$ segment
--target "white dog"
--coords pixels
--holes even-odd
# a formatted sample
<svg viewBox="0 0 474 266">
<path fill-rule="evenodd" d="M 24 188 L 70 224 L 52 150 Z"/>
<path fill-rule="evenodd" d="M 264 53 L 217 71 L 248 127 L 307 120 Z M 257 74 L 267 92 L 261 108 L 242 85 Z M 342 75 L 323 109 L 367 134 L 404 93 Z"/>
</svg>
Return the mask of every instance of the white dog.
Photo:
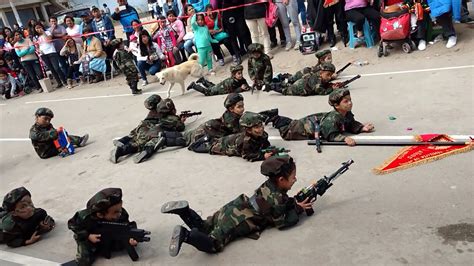
<svg viewBox="0 0 474 266">
<path fill-rule="evenodd" d="M 170 83 L 167 94 L 167 97 L 170 98 L 170 92 L 175 83 L 179 83 L 181 85 L 182 95 L 185 93 L 185 87 L 184 82 L 188 75 L 196 77 L 202 77 L 202 66 L 198 62 L 198 55 L 194 53 L 194 54 L 190 55 L 187 61 L 169 68 L 167 68 L 155 74 L 158 79 L 158 82 L 163 85 L 168 81 Z"/>
</svg>

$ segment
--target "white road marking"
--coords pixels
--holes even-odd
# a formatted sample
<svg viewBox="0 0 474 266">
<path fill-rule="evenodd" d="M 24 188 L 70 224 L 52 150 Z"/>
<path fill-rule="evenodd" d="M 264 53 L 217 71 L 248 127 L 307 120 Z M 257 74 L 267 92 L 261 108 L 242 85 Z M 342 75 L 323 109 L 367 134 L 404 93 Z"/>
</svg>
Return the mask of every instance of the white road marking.
<svg viewBox="0 0 474 266">
<path fill-rule="evenodd" d="M 2 260 L 19 264 L 24 265 L 35 265 L 33 266 L 39 265 L 43 266 L 56 265 L 60 265 L 60 263 L 55 262 L 41 259 L 28 256 L 9 252 L 0 250 L 0 260 Z"/>
<path fill-rule="evenodd" d="M 376 76 L 388 75 L 401 74 L 413 73 L 426 72 L 435 71 L 454 70 L 459 69 L 474 68 L 474 65 L 466 65 L 462 66 L 455 66 L 451 67 L 435 68 L 423 69 L 409 70 L 403 71 L 383 72 L 367 74 L 359 74 L 363 77 Z M 356 76 L 354 75 L 350 75 L 346 76 L 342 76 L 341 78 L 350 78 Z"/>
<path fill-rule="evenodd" d="M 73 98 L 58 99 L 46 100 L 35 101 L 25 102 L 25 104 L 45 103 L 52 102 L 72 101 L 83 100 L 95 99 L 106 98 L 125 97 L 128 96 L 134 97 L 136 95 L 128 94 L 118 94 L 114 95 L 108 95 L 83 97 Z M 164 94 L 168 92 L 166 91 L 162 91 L 164 92 L 149 92 L 141 93 L 145 95 L 152 94 Z"/>
<path fill-rule="evenodd" d="M 409 136 L 365 136 L 359 135 L 361 136 L 351 136 L 353 139 L 358 140 L 402 140 L 400 141 L 409 140 L 413 140 L 413 136 L 407 135 Z M 472 138 L 474 138 L 474 135 L 449 135 L 451 138 L 457 141 L 468 141 Z M 0 142 L 17 142 L 30 141 L 30 139 L 28 138 L 0 138 Z M 284 140 L 279 136 L 269 136 L 268 140 Z M 114 140 L 122 138 L 120 137 L 116 137 L 112 139 Z"/>
</svg>

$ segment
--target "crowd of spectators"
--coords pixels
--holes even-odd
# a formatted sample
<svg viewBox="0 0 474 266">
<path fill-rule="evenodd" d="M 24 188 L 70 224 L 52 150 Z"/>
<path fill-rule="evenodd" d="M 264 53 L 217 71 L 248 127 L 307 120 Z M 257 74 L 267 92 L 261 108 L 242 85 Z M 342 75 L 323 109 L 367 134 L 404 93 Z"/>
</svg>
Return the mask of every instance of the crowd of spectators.
<svg viewBox="0 0 474 266">
<path fill-rule="evenodd" d="M 272 0 L 278 7 L 278 21 L 274 27 L 268 27 L 265 19 L 268 7 L 267 1 L 255 0 L 147 0 L 150 14 L 159 21 L 152 23 L 150 32 L 144 30 L 137 10 L 124 0 L 117 0 L 117 4 L 112 13 L 105 3 L 102 10 L 94 6 L 90 11 L 80 15 L 81 23 L 76 25 L 74 17 L 66 16 L 63 24 L 58 24 L 57 18 L 52 16 L 47 23 L 31 19 L 25 27 L 19 27 L 16 23 L 12 29 L 5 27 L 0 31 L 0 89 L 5 98 L 20 96 L 26 91 L 35 89 L 41 92 L 40 80 L 46 76 L 45 68 L 51 72 L 57 88 L 65 86 L 72 88 L 75 82 L 85 82 L 85 76 L 89 77 L 89 82 L 101 82 L 106 74 L 112 72 L 114 48 L 110 43 L 115 37 L 114 20 L 120 22 L 127 39 L 127 48 L 135 57 L 143 85 L 147 85 L 147 72 L 152 75 L 158 72 L 164 67 L 170 67 L 185 61 L 190 54 L 196 52 L 200 55 L 200 61 L 213 74 L 212 55 L 221 67 L 226 63 L 222 48 L 226 48 L 232 57 L 232 64 L 240 64 L 250 43 L 261 43 L 269 57 L 273 57 L 272 49 L 278 46 L 276 31 L 278 28 L 280 44 L 286 51 L 299 48 L 301 31 L 311 29 L 320 33 L 331 47 L 337 44 L 337 40 L 334 28 L 335 23 L 342 42 L 347 43 L 348 37 L 347 21 L 353 21 L 356 33 L 355 38 L 362 43 L 364 38 L 363 25 L 366 20 L 371 24 L 377 36 L 381 17 L 380 12 L 383 8 L 393 5 L 410 8 L 419 3 L 427 6 L 424 20 L 414 20 L 412 30 L 417 33 L 413 35 L 420 51 L 426 49 L 426 31 L 429 23 L 435 22 L 442 27 L 444 37 L 448 40 L 445 47 L 450 48 L 456 45 L 457 39 L 453 22 L 469 22 L 466 0 L 306 0 Z M 289 25 L 293 26 L 294 37 Z"/>
</svg>

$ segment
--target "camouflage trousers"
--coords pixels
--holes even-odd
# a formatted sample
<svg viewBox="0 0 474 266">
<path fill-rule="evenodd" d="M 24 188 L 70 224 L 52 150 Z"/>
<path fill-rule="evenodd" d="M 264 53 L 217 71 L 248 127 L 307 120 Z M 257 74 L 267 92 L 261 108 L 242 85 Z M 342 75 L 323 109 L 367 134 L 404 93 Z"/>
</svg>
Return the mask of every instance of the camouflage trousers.
<svg viewBox="0 0 474 266">
<path fill-rule="evenodd" d="M 254 210 L 250 207 L 248 202 L 249 200 L 247 196 L 242 193 L 239 197 L 227 204 L 207 219 L 204 223 L 204 231 L 215 240 L 215 247 L 217 251 L 223 250 L 224 246 L 236 238 L 241 237 L 249 236 L 255 233 L 259 233 L 263 228 L 257 225 L 260 217 L 255 214 Z"/>
</svg>

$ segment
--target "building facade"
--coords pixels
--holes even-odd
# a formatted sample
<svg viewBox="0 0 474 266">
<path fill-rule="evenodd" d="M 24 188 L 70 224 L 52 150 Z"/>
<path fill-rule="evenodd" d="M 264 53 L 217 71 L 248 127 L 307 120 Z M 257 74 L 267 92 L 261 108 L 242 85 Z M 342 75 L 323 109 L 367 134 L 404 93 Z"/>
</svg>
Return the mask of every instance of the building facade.
<svg viewBox="0 0 474 266">
<path fill-rule="evenodd" d="M 5 27 L 3 26 L 12 27 L 16 22 L 21 26 L 27 25 L 27 23 L 30 19 L 34 19 L 39 20 L 48 21 L 51 14 L 55 12 L 66 8 L 60 3 L 65 1 L 53 0 L 0 0 L 0 27 Z"/>
</svg>

